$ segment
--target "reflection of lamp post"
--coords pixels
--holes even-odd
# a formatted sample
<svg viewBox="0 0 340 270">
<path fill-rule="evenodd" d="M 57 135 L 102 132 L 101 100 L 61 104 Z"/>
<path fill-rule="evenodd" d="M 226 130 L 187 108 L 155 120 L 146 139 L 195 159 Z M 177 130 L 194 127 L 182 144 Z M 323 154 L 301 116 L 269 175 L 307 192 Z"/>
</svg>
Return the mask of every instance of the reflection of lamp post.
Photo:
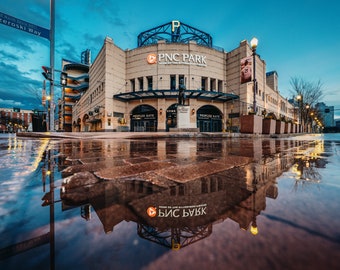
<svg viewBox="0 0 340 270">
<path fill-rule="evenodd" d="M 253 59 L 253 111 L 255 115 L 257 111 L 256 104 L 256 92 L 257 88 L 256 73 L 256 50 L 258 43 L 258 39 L 254 37 L 250 42 L 253 54 L 252 53 Z"/>
<path fill-rule="evenodd" d="M 256 221 L 256 200 L 257 186 L 256 169 L 254 164 L 253 171 L 253 183 L 252 205 L 252 209 L 253 213 L 252 221 L 250 229 L 251 234 L 255 236 L 256 235 L 258 234 L 258 229 Z"/>
</svg>

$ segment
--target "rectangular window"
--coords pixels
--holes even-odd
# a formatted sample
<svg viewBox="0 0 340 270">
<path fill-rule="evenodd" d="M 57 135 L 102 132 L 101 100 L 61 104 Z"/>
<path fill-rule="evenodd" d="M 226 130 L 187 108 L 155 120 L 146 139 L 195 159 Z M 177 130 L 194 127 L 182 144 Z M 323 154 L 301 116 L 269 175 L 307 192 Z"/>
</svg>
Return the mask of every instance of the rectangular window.
<svg viewBox="0 0 340 270">
<path fill-rule="evenodd" d="M 218 92 L 223 92 L 223 82 L 220 80 L 218 80 Z"/>
<path fill-rule="evenodd" d="M 183 84 L 184 86 L 185 87 L 186 87 L 186 83 L 185 76 L 183 75 L 179 75 L 179 84 Z"/>
<path fill-rule="evenodd" d="M 216 91 L 216 79 L 210 79 L 210 91 Z"/>
<path fill-rule="evenodd" d="M 206 77 L 202 77 L 201 82 L 201 90 L 204 90 L 204 92 L 207 88 L 207 84 L 206 86 L 207 82 L 207 78 Z"/>
<path fill-rule="evenodd" d="M 152 77 L 147 77 L 148 89 L 149 90 L 153 90 L 153 82 Z"/>
<path fill-rule="evenodd" d="M 183 75 L 179 75 L 179 83 L 182 81 L 185 86 L 185 76 Z"/>
<path fill-rule="evenodd" d="M 134 92 L 135 92 L 135 80 L 133 79 L 131 80 L 130 81 L 131 87 L 131 91 Z"/>
<path fill-rule="evenodd" d="M 108 126 L 111 126 L 111 118 L 108 118 Z"/>
<path fill-rule="evenodd" d="M 139 86 L 139 90 L 142 91 L 143 91 L 144 87 L 143 86 L 143 77 L 139 77 L 138 80 Z"/>
<path fill-rule="evenodd" d="M 170 88 L 171 90 L 175 90 L 176 88 L 176 75 L 170 75 Z"/>
</svg>

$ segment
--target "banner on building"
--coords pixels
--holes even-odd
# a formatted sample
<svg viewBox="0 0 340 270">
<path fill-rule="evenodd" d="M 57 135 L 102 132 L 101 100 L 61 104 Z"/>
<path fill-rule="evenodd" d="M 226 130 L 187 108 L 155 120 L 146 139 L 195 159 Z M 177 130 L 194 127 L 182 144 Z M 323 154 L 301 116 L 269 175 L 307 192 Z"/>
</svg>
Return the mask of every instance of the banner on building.
<svg viewBox="0 0 340 270">
<path fill-rule="evenodd" d="M 252 79 L 252 67 L 253 63 L 252 56 L 250 56 L 248 57 L 242 58 L 241 61 L 240 66 L 241 70 L 240 74 L 241 84 L 243 83 L 250 82 Z"/>
</svg>

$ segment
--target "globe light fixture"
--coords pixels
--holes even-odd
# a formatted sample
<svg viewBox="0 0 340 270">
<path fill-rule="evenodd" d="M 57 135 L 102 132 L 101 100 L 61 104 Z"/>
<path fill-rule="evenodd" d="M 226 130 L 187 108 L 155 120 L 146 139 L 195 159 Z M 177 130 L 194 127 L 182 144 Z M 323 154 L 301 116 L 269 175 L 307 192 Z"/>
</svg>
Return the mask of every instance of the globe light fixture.
<svg viewBox="0 0 340 270">
<path fill-rule="evenodd" d="M 251 47 L 253 50 L 257 48 L 258 44 L 258 39 L 255 37 L 254 36 L 250 42 Z"/>
</svg>

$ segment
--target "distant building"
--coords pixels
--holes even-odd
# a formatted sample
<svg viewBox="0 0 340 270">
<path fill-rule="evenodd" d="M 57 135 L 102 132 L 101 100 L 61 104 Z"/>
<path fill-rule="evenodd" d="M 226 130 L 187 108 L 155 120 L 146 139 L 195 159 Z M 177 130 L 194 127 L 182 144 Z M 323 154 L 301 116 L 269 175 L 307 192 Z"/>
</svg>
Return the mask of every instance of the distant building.
<svg viewBox="0 0 340 270">
<path fill-rule="evenodd" d="M 90 61 L 90 52 L 91 51 L 87 50 L 82 53 L 82 63 L 75 62 L 64 59 L 62 61 L 62 68 L 63 72 L 67 73 L 67 85 L 62 88 L 62 98 L 58 102 L 58 129 L 68 132 L 72 131 L 72 126 L 76 126 L 78 124 L 72 122 L 72 112 L 74 104 L 79 101 L 80 98 L 83 94 L 88 89 L 89 85 L 89 74 L 88 76 Z"/>
<path fill-rule="evenodd" d="M 322 122 L 325 128 L 334 127 L 335 127 L 334 112 L 334 106 L 328 106 L 324 104 L 326 103 L 321 102 L 319 103 L 317 103 L 315 107 L 319 114 L 322 120 Z"/>
<path fill-rule="evenodd" d="M 0 132 L 2 133 L 22 131 L 31 131 L 33 130 L 32 123 L 32 116 L 33 112 L 30 110 L 23 110 L 19 108 L 0 108 Z"/>
<path fill-rule="evenodd" d="M 335 122 L 337 128 L 340 129 L 340 119 L 336 119 Z"/>
</svg>

